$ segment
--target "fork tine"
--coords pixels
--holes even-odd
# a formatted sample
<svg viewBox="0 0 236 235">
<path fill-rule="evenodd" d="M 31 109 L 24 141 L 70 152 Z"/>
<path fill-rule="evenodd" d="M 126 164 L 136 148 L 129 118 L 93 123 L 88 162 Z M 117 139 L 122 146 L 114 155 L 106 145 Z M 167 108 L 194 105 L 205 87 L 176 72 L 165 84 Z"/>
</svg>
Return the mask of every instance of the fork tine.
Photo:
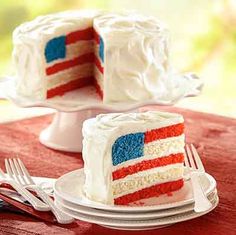
<svg viewBox="0 0 236 235">
<path fill-rule="evenodd" d="M 18 158 L 17 159 L 17 160 L 20 166 L 22 171 L 24 174 L 24 175 L 31 184 L 35 184 L 35 183 L 30 175 L 28 171 L 21 160 Z"/>
<path fill-rule="evenodd" d="M 14 178 L 13 175 L 13 173 L 10 167 L 9 163 L 7 159 L 5 159 L 5 166 L 7 174 L 11 177 L 9 178 Z"/>
<path fill-rule="evenodd" d="M 8 159 L 8 162 L 10 166 L 11 170 L 13 174 L 14 179 L 20 184 L 22 184 L 21 179 L 21 177 L 19 176 L 15 166 L 12 160 L 13 159 Z"/>
<path fill-rule="evenodd" d="M 190 167 L 194 169 L 196 169 L 195 162 L 194 164 L 193 156 L 190 149 L 188 145 L 186 145 L 187 155 L 190 163 Z"/>
<path fill-rule="evenodd" d="M 21 179 L 23 183 L 23 184 L 27 184 L 29 183 L 25 180 L 24 175 L 24 174 L 21 169 L 16 159 L 14 157 L 13 162 L 17 172 Z"/>
<path fill-rule="evenodd" d="M 192 144 L 191 143 L 191 147 L 193 155 L 195 159 L 197 169 L 198 169 L 205 172 L 205 170 L 200 157 L 194 145 Z"/>
</svg>

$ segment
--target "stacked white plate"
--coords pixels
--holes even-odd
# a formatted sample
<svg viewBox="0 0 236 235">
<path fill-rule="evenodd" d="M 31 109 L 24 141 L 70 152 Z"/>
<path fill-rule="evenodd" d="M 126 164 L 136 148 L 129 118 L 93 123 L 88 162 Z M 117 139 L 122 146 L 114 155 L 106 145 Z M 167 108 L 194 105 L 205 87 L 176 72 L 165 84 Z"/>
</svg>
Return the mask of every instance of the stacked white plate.
<svg viewBox="0 0 236 235">
<path fill-rule="evenodd" d="M 194 206 L 194 200 L 192 192 L 192 188 L 190 180 L 186 180 L 183 188 L 169 195 L 164 195 L 139 201 L 129 206 L 106 205 L 88 200 L 83 193 L 84 175 L 83 168 L 66 174 L 61 177 L 56 181 L 54 189 L 54 195 L 56 204 L 61 210 L 75 218 L 84 221 L 115 229 L 124 230 L 144 230 L 164 227 L 176 223 L 192 219 L 203 215 L 209 212 L 215 208 L 219 201 L 216 188 L 216 181 L 212 176 L 206 173 L 200 177 L 201 185 L 205 193 L 213 205 L 210 210 L 199 213 L 197 213 L 193 210 Z"/>
</svg>

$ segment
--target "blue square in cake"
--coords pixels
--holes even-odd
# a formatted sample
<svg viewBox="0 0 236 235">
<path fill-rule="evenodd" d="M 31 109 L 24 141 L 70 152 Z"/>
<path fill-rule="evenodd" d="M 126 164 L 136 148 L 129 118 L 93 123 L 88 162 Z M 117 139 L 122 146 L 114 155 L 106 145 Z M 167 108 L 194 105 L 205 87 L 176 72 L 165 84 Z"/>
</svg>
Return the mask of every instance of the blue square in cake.
<svg viewBox="0 0 236 235">
<path fill-rule="evenodd" d="M 47 42 L 45 49 L 45 56 L 47 63 L 51 62 L 58 59 L 62 59 L 66 57 L 66 47 L 65 42 L 66 38 L 65 36 L 61 36 L 52 39 Z"/>
<path fill-rule="evenodd" d="M 144 142 L 144 133 L 133 133 L 135 134 L 130 134 L 119 137 L 114 143 L 112 147 L 112 161 L 114 166 L 126 161 L 137 158 L 143 156 Z"/>
<path fill-rule="evenodd" d="M 101 59 L 103 63 L 104 61 L 104 42 L 102 38 L 100 36 L 99 45 L 99 56 Z"/>
</svg>

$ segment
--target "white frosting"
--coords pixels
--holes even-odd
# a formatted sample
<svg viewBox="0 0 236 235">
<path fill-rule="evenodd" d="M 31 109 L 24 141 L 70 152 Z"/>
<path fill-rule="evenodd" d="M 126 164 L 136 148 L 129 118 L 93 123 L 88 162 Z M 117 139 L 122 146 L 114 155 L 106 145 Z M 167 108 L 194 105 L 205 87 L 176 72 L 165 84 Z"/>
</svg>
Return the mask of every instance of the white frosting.
<svg viewBox="0 0 236 235">
<path fill-rule="evenodd" d="M 94 71 L 93 69 L 94 74 L 94 78 L 95 78 L 97 83 L 103 92 L 104 88 L 104 78 L 102 74 L 96 66 L 94 66 Z"/>
<path fill-rule="evenodd" d="M 45 69 L 46 65 L 44 55 L 45 44 L 51 39 L 57 36 L 60 36 L 70 32 L 85 28 L 92 27 L 93 23 L 93 18 L 98 15 L 101 11 L 87 10 L 83 10 L 79 11 L 70 11 L 38 17 L 34 20 L 30 22 L 27 22 L 19 26 L 13 33 L 13 42 L 14 46 L 13 55 L 13 59 L 16 69 L 16 90 L 18 94 L 25 96 L 31 97 L 34 99 L 46 99 L 46 90 L 47 86 L 46 82 Z"/>
<path fill-rule="evenodd" d="M 184 122 L 183 118 L 180 114 L 163 112 L 153 111 L 147 111 L 149 112 L 135 113 L 119 113 L 101 114 L 99 115 L 95 118 L 90 120 L 96 123 L 96 129 L 101 130 L 107 130 L 117 128 L 119 128 L 125 126 L 124 130 L 123 128 L 119 131 L 125 132 L 122 134 L 127 134 L 128 130 L 132 131 L 139 130 L 135 132 L 144 132 L 149 129 L 155 129 Z M 137 128 L 137 125 L 141 125 L 139 126 Z"/>
<path fill-rule="evenodd" d="M 168 38 L 167 30 L 155 18 L 134 14 L 105 14 L 94 19 L 94 26 L 96 30 L 102 37 L 105 45 L 104 60 L 104 102 L 108 102 L 127 101 L 131 100 L 136 101 L 141 101 L 147 99 L 157 98 L 165 93 L 165 83 L 169 73 L 167 44 Z"/>
<path fill-rule="evenodd" d="M 82 131 L 84 139 L 83 140 L 83 150 L 82 155 L 85 163 L 84 168 L 86 178 L 84 188 L 84 190 L 88 198 L 92 200 L 102 202 L 108 204 L 113 204 L 112 181 L 111 172 L 112 174 L 112 163 L 111 150 L 113 144 L 118 137 L 131 133 L 144 132 L 148 130 L 155 129 L 179 123 L 183 123 L 183 117 L 178 114 L 153 111 L 142 113 L 123 113 L 103 114 L 99 115 L 95 118 L 89 119 L 84 122 Z"/>
</svg>

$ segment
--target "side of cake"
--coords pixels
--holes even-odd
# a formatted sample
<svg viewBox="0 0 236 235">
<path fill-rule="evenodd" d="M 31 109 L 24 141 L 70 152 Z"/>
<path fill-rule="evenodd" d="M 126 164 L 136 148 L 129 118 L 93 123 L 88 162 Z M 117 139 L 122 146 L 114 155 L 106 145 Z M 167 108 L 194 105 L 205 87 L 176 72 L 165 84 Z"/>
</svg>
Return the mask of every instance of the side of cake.
<svg viewBox="0 0 236 235">
<path fill-rule="evenodd" d="M 95 76 L 96 82 L 100 88 L 104 102 L 131 101 L 141 101 L 151 99 L 158 96 L 162 91 L 163 83 L 167 79 L 169 67 L 168 54 L 168 33 L 164 26 L 153 17 L 145 16 L 138 14 L 120 14 L 108 13 L 94 18 L 94 27 L 97 37 L 97 45 L 95 49 Z"/>
<path fill-rule="evenodd" d="M 150 111 L 145 113 L 119 114 L 103 114 L 91 119 L 85 121 L 83 127 L 83 153 L 85 178 L 84 192 L 89 199 L 107 204 L 125 205 L 139 200 L 156 196 L 174 191 L 180 189 L 183 185 L 184 135 L 184 122 L 182 116 L 177 114 L 166 113 Z"/>
</svg>

